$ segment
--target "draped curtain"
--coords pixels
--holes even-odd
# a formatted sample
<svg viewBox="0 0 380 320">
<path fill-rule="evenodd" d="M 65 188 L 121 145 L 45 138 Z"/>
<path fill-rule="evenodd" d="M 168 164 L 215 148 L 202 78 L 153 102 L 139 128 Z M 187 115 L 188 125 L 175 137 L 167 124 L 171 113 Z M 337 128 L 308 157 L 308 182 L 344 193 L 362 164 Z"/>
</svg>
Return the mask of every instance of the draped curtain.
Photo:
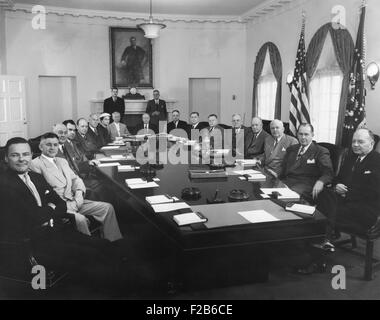
<svg viewBox="0 0 380 320">
<path fill-rule="evenodd" d="M 281 58 L 280 53 L 276 45 L 271 42 L 267 42 L 262 46 L 257 55 L 254 67 L 254 79 L 253 92 L 252 115 L 257 117 L 258 111 L 258 86 L 260 77 L 262 73 L 266 55 L 268 49 L 269 51 L 270 60 L 273 71 L 274 76 L 277 82 L 277 86 L 275 108 L 275 117 L 280 120 L 281 116 L 281 111 L 282 75 L 282 62 Z"/>
<path fill-rule="evenodd" d="M 339 109 L 338 121 L 336 137 L 336 143 L 341 144 L 343 126 L 348 94 L 350 77 L 350 71 L 353 62 L 354 48 L 354 42 L 348 30 L 344 29 L 335 29 L 330 22 L 321 27 L 316 33 L 312 39 L 308 47 L 306 60 L 307 78 L 307 82 L 309 85 L 316 71 L 322 51 L 328 32 L 330 32 L 333 44 L 335 55 L 343 75 L 343 79 L 342 86 Z"/>
</svg>

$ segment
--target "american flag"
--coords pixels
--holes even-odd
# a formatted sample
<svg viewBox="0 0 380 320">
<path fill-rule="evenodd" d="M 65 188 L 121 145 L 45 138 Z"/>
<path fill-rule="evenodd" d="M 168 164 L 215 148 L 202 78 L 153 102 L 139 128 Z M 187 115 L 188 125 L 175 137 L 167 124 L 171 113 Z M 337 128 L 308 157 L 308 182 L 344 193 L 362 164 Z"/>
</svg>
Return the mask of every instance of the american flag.
<svg viewBox="0 0 380 320">
<path fill-rule="evenodd" d="M 364 127 L 366 126 L 365 104 L 365 97 L 366 93 L 365 86 L 365 41 L 364 26 L 366 10 L 364 2 L 361 9 L 361 14 L 355 49 L 353 61 L 353 64 L 350 75 L 350 87 L 345 116 L 342 139 L 342 147 L 350 147 L 353 135 L 357 128 Z"/>
<path fill-rule="evenodd" d="M 290 123 L 290 129 L 295 136 L 299 125 L 302 123 L 310 123 L 309 105 L 307 88 L 306 75 L 306 64 L 305 35 L 305 15 L 303 14 L 302 28 L 297 54 L 295 68 L 292 82 L 290 85 L 291 89 L 291 93 L 290 116 L 289 115 Z"/>
</svg>

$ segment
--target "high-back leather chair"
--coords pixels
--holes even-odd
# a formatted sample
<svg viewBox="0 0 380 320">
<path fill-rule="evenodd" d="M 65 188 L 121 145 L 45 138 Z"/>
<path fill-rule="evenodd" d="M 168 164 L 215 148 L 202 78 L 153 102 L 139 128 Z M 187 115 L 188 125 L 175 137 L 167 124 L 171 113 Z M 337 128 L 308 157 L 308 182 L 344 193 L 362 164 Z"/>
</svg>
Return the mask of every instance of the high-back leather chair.
<svg viewBox="0 0 380 320">
<path fill-rule="evenodd" d="M 343 163 L 347 153 L 348 152 L 346 148 L 329 143 L 317 143 L 321 146 L 329 150 L 334 172 L 335 178 L 339 173 L 340 169 Z"/>
</svg>

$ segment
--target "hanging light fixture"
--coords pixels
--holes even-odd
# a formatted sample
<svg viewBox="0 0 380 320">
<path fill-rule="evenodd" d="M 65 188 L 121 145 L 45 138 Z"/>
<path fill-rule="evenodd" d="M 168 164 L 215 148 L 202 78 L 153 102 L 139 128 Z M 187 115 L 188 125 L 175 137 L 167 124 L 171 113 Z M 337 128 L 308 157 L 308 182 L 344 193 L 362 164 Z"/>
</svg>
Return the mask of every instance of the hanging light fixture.
<svg viewBox="0 0 380 320">
<path fill-rule="evenodd" d="M 153 20 L 152 11 L 152 0 L 150 0 L 150 11 L 149 22 L 137 25 L 137 27 L 142 29 L 144 31 L 146 39 L 147 38 L 153 39 L 159 37 L 159 33 L 161 29 L 165 28 L 166 26 L 165 24 L 157 23 L 156 24 Z"/>
</svg>

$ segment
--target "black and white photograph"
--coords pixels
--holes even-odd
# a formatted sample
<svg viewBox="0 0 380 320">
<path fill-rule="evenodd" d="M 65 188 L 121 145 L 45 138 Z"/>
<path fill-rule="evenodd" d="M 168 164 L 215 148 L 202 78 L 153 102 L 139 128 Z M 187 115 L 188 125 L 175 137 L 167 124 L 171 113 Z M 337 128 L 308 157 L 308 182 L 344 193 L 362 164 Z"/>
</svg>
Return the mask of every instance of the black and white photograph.
<svg viewBox="0 0 380 320">
<path fill-rule="evenodd" d="M 0 0 L 0 300 L 122 300 L 128 315 L 135 311 L 137 319 L 244 318 L 260 301 L 303 300 L 380 300 L 380 35 L 379 31 L 380 2 L 376 0 L 203 0 L 74 0 Z"/>
</svg>

